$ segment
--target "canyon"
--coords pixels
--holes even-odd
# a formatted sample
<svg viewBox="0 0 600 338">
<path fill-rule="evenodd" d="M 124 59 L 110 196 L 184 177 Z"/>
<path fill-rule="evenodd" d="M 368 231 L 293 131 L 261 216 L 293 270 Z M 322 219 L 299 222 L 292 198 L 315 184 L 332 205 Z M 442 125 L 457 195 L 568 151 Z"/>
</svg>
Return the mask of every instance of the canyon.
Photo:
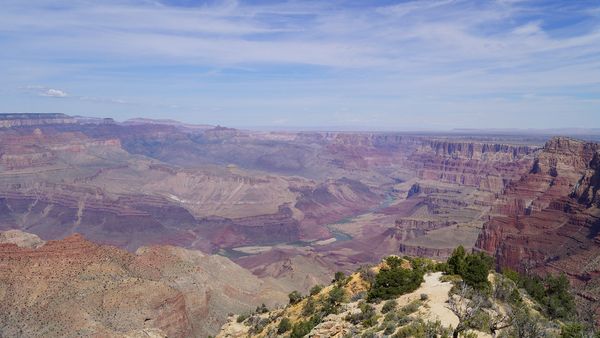
<svg viewBox="0 0 600 338">
<path fill-rule="evenodd" d="M 286 294 L 295 289 L 306 293 L 314 284 L 328 284 L 335 271 L 349 272 L 393 254 L 446 259 L 457 245 L 494 255 L 498 268 L 510 267 L 529 274 L 567 273 L 580 299 L 592 302 L 600 301 L 600 203 L 600 147 L 597 143 L 544 135 L 464 133 L 268 132 L 140 119 L 121 122 L 56 114 L 0 114 L 0 244 L 0 294 L 2 302 L 0 330 L 11 335 L 136 335 L 144 331 L 180 337 L 215 334 L 230 312 L 238 313 L 264 303 L 271 307 L 286 301 Z M 131 312 L 129 323 L 119 319 Z"/>
</svg>

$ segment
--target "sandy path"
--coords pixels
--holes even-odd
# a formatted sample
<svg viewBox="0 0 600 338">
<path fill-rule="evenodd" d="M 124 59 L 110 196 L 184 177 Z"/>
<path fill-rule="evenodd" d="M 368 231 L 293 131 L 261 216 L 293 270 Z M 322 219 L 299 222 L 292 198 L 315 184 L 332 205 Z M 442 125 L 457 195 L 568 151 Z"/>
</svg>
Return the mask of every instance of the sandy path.
<svg viewBox="0 0 600 338">
<path fill-rule="evenodd" d="M 439 281 L 442 274 L 441 272 L 428 274 L 424 277 L 425 281 L 418 290 L 414 291 L 420 296 L 420 294 L 426 294 L 429 298 L 427 303 L 429 307 L 424 314 L 426 319 L 433 321 L 440 320 L 442 325 L 456 327 L 459 321 L 457 316 L 447 307 L 448 293 L 452 287 L 452 283 Z"/>
</svg>

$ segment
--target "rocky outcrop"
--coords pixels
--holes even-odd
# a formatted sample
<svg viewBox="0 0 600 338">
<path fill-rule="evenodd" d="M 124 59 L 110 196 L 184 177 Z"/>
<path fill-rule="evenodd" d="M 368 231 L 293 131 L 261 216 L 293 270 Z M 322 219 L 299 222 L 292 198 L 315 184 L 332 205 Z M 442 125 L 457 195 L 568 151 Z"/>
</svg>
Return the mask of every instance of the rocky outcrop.
<svg viewBox="0 0 600 338">
<path fill-rule="evenodd" d="M 0 244 L 14 244 L 20 247 L 34 249 L 42 246 L 45 242 L 37 236 L 33 234 L 27 233 L 17 230 L 7 230 L 9 231 L 0 232 Z"/>
<path fill-rule="evenodd" d="M 223 322 L 228 312 L 244 311 L 263 303 L 272 305 L 285 299 L 285 294 L 276 287 L 260 280 L 247 271 L 223 257 L 207 256 L 197 251 L 165 246 L 142 248 L 134 254 L 113 247 L 93 244 L 77 234 L 60 241 L 50 241 L 36 248 L 20 247 L 14 244 L 0 244 L 0 325 L 4 334 L 8 336 L 43 336 L 48 337 L 71 336 L 139 336 L 143 330 L 172 337 L 195 337 L 213 334 Z"/>
<path fill-rule="evenodd" d="M 600 210 L 597 205 L 598 177 L 598 144 L 583 142 L 567 138 L 554 138 L 548 142 L 544 148 L 537 156 L 531 170 L 518 181 L 513 183 L 499 199 L 493 210 L 496 214 L 487 222 L 477 241 L 476 247 L 496 256 L 499 267 L 512 267 L 524 272 L 550 273 L 563 272 L 569 275 L 577 288 L 585 289 L 587 293 L 600 296 L 600 288 L 591 286 L 597 285 L 600 277 L 600 264 L 589 257 L 600 257 Z"/>
<path fill-rule="evenodd" d="M 409 256 L 422 257 L 427 257 L 439 260 L 443 260 L 448 258 L 452 254 L 453 248 L 439 248 L 427 247 L 415 245 L 411 245 L 407 243 L 403 243 L 399 245 L 399 253 Z"/>
<path fill-rule="evenodd" d="M 532 159 L 531 155 L 536 151 L 536 147 L 516 145 L 480 143 L 474 142 L 460 142 L 431 140 L 422 144 L 408 159 L 420 178 L 476 187 L 482 190 L 500 193 L 511 182 L 517 179 L 530 168 Z"/>
<path fill-rule="evenodd" d="M 75 119 L 67 115 L 63 114 L 39 113 L 40 114 L 32 113 L 25 114 L 19 113 L 5 113 L 0 115 L 0 128 L 23 127 L 39 126 L 44 125 L 50 125 L 71 124 L 78 123 Z"/>
</svg>

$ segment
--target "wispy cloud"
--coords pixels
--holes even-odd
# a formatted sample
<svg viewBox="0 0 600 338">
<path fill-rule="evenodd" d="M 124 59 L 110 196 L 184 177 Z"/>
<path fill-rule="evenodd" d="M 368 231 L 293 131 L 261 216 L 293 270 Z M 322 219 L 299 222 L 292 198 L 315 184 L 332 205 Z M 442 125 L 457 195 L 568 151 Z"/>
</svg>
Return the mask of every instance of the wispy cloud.
<svg viewBox="0 0 600 338">
<path fill-rule="evenodd" d="M 64 91 L 58 89 L 54 89 L 50 88 L 40 93 L 41 96 L 53 97 L 58 98 L 63 98 L 68 96 L 68 94 Z"/>
<path fill-rule="evenodd" d="M 45 97 L 60 98 L 64 98 L 69 96 L 67 92 L 63 90 L 36 85 L 30 85 L 26 86 L 20 87 L 20 89 L 26 92 L 36 95 Z"/>
</svg>

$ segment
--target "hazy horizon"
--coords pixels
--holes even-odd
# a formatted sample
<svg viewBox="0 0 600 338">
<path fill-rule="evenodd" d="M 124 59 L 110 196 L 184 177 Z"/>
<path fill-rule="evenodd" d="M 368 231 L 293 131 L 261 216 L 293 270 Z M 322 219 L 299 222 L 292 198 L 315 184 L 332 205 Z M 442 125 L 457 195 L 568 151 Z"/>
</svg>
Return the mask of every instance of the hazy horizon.
<svg viewBox="0 0 600 338">
<path fill-rule="evenodd" d="M 600 4 L 593 1 L 554 1 L 502 0 L 485 2 L 469 1 L 385 1 L 374 3 L 355 1 L 318 2 L 146 0 L 70 1 L 37 0 L 27 1 L 7 0 L 0 15 L 0 111 L 61 113 L 123 120 L 140 117 L 243 128 L 294 129 L 393 130 L 511 129 L 600 128 Z"/>
</svg>

